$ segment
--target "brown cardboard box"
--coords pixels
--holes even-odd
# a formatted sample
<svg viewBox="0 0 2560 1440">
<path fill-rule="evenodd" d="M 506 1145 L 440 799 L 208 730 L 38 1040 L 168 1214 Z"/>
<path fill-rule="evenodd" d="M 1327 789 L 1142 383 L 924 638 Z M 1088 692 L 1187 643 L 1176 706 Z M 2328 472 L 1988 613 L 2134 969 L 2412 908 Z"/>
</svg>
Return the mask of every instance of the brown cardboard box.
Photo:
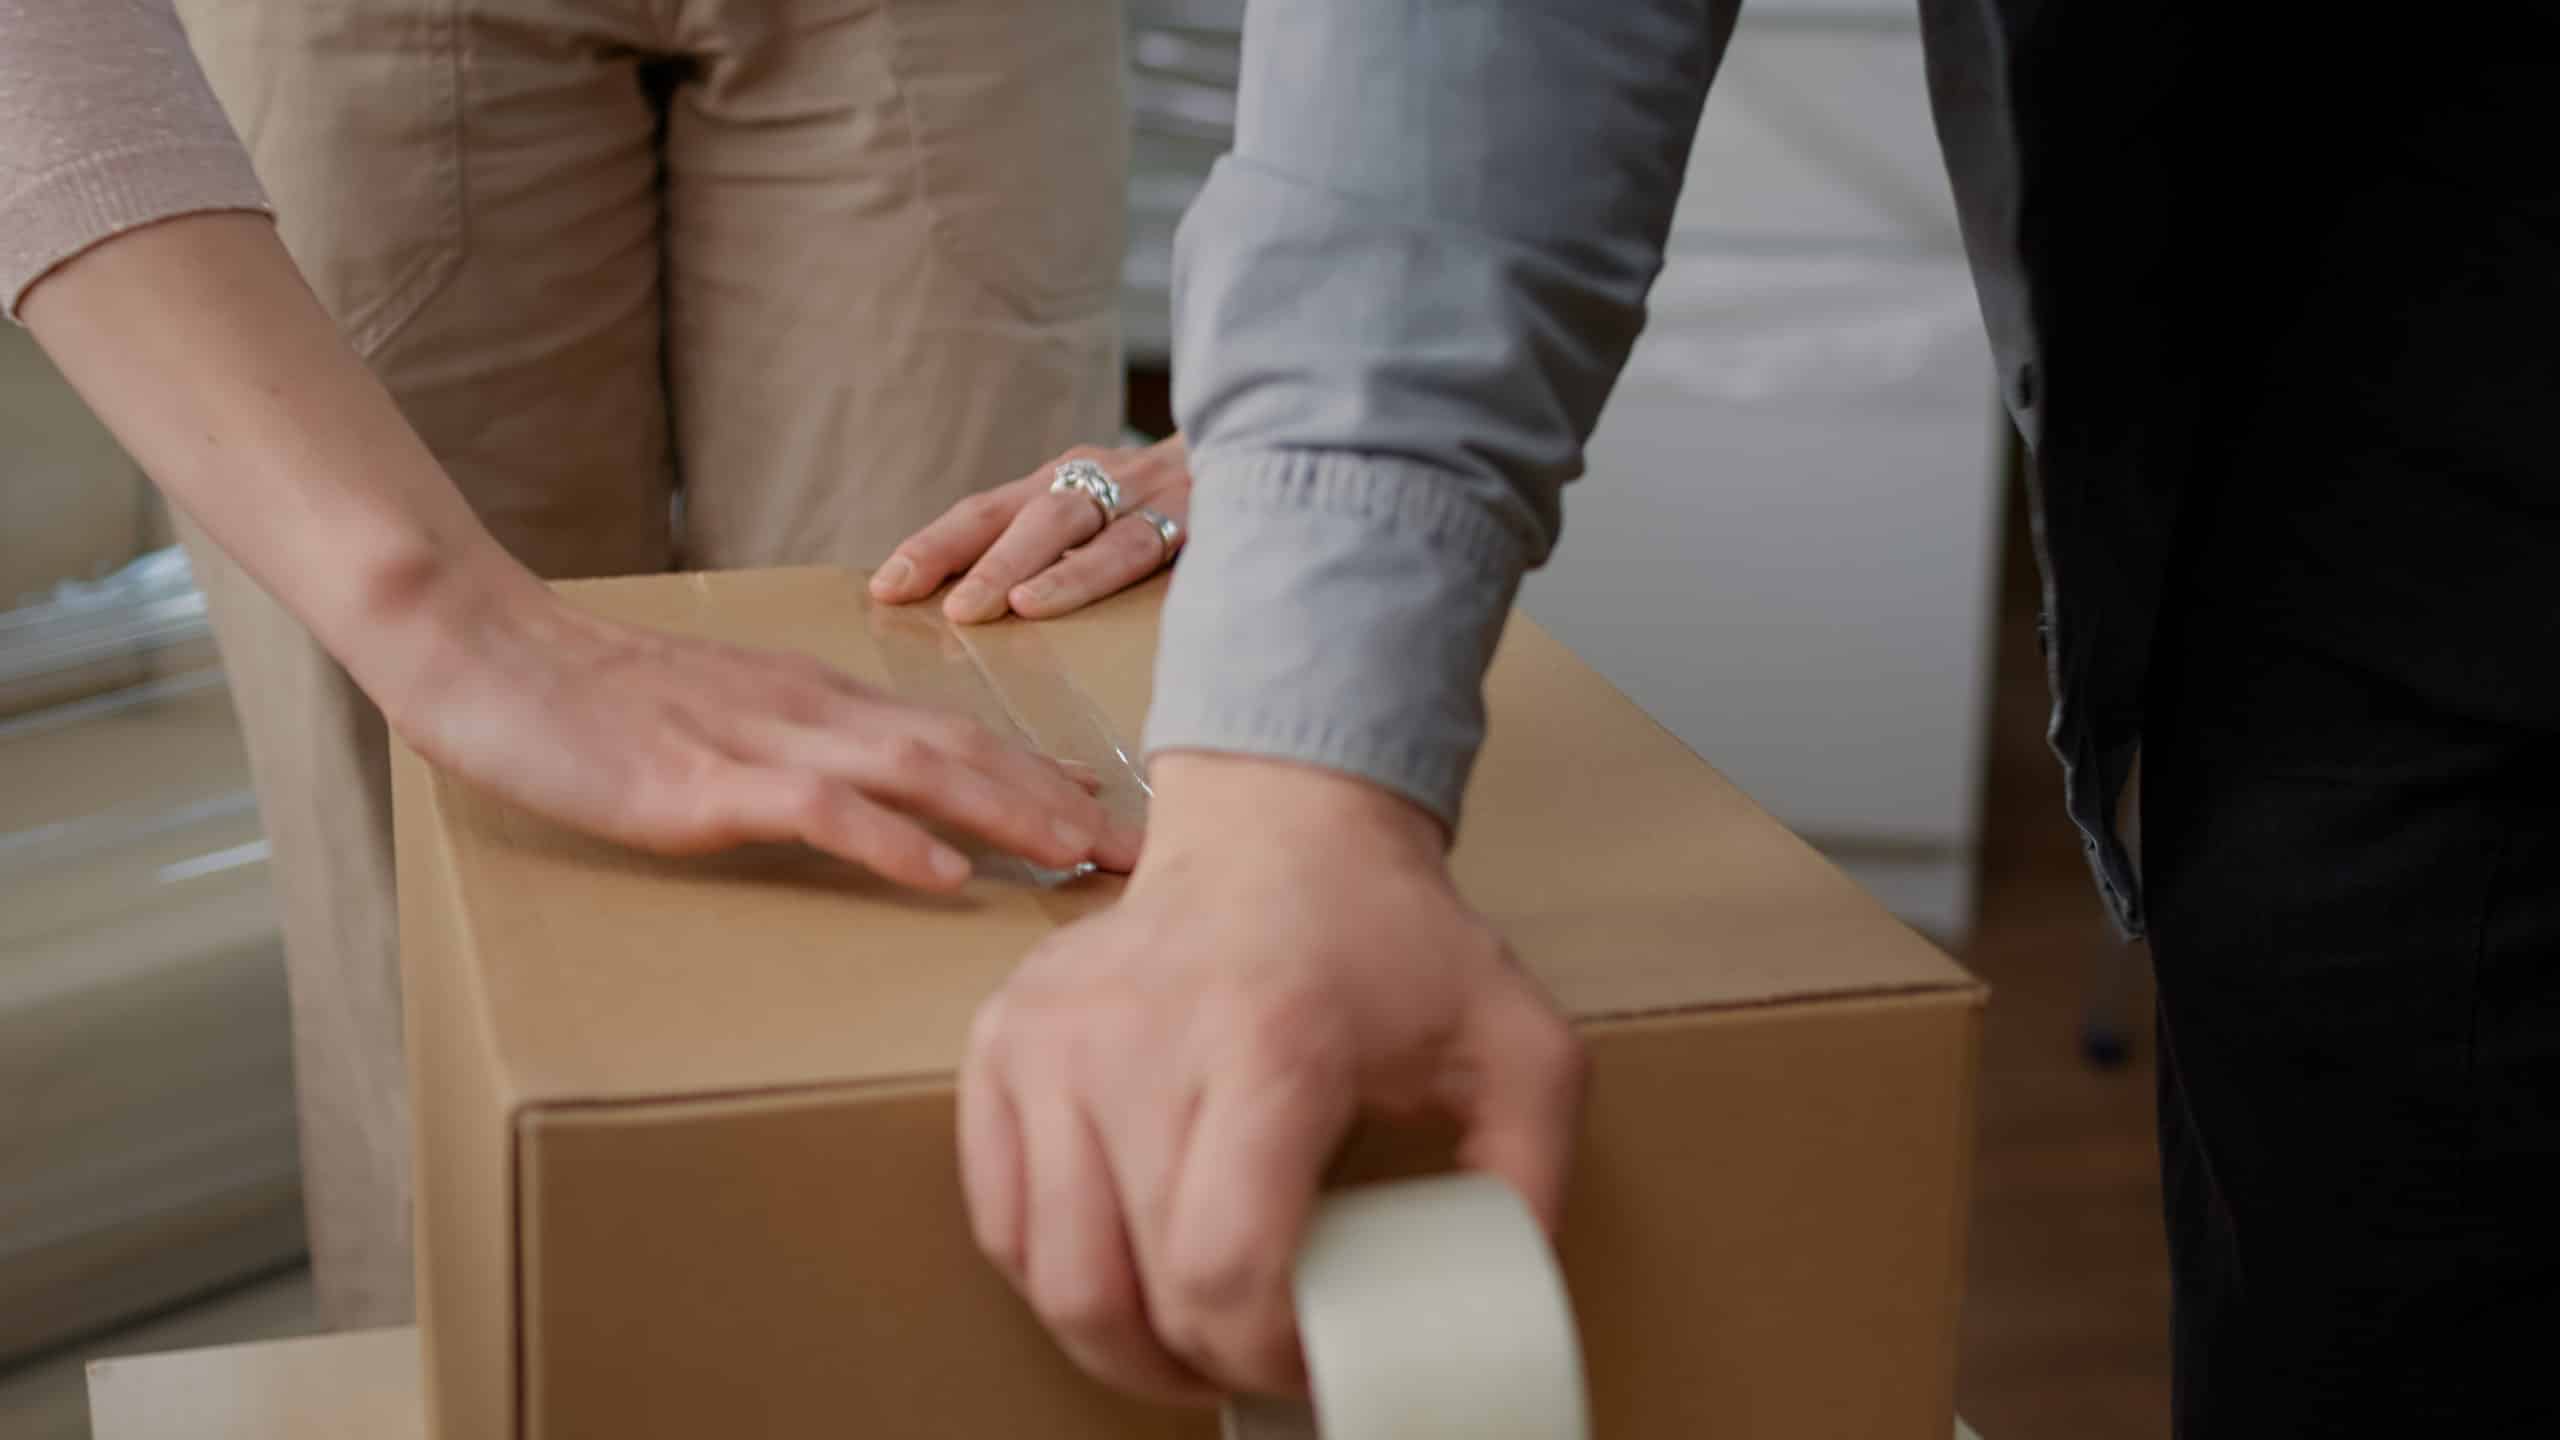
<svg viewBox="0 0 2560 1440">
<path fill-rule="evenodd" d="M 812 854 L 767 852 L 704 863 L 664 862 L 589 842 L 507 810 L 403 757 L 396 777 L 404 942 L 419 1137 L 421 1285 L 432 1429 L 443 1440 L 829 1433 L 890 1437 L 1209 1435 L 1212 1421 L 1123 1402 L 1081 1379 L 971 1246 L 952 1158 L 952 1073 L 972 1010 L 1041 934 L 1109 898 L 1109 881 L 1041 888 L 995 866 L 958 900 L 911 899 Z M 1941 1437 L 1949 1428 L 1979 988 L 1545 635 L 1515 619 L 1490 679 L 1493 725 L 1455 864 L 1465 887 L 1585 1029 L 1594 1069 L 1562 1257 L 1584 1337 L 1596 1432 L 1609 1437 Z M 1036 742 L 1089 762 L 1142 731 L 1158 586 L 1062 621 L 953 633 L 925 612 L 872 610 L 856 576 L 805 570 L 604 582 L 572 588 L 578 603 L 635 622 L 810 652 L 874 682 L 974 707 Z M 1428 1140 L 1379 1136 L 1354 1171 L 1430 1166 Z"/>
</svg>

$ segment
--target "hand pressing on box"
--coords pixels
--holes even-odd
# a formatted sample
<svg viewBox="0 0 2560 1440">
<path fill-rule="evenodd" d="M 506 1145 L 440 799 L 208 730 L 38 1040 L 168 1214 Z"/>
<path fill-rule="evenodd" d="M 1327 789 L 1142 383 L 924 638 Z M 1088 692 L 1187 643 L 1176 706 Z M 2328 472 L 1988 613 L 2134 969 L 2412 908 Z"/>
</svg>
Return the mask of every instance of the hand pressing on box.
<svg viewBox="0 0 2560 1440">
<path fill-rule="evenodd" d="M 1305 1385 L 1290 1301 L 1291 1266 L 1324 1171 L 1359 1113 L 1441 1112 L 1462 1126 L 1461 1163 L 1510 1181 L 1552 1231 L 1559 1211 L 1582 1080 L 1581 1051 L 1565 1020 L 1451 885 L 1440 823 L 1406 801 L 1344 775 L 1244 757 L 1178 753 L 1158 758 L 1149 851 L 1121 901 L 1042 943 L 977 1017 L 960 1082 L 959 1139 L 966 1194 L 977 1241 L 1086 1371 L 1139 1395 L 1201 1401 L 1229 1389 L 1288 1394 Z"/>
<path fill-rule="evenodd" d="M 982 623 L 1011 613 L 1037 619 L 1068 613 L 1137 583 L 1170 564 L 1179 548 L 1192 483 L 1185 440 L 1179 433 L 1144 449 L 1074 448 L 1023 478 L 964 499 L 901 545 L 873 575 L 871 594 L 884 602 L 907 603 L 927 598 L 954 575 L 962 577 L 942 602 L 946 616 L 957 623 Z M 1056 466 L 1075 459 L 1097 464 L 1121 490 L 1120 514 L 1106 524 L 1096 504 L 1082 495 L 1051 490 Z M 1170 537 L 1144 509 L 1176 527 Z"/>
<path fill-rule="evenodd" d="M 151 475 L 342 663 L 399 734 L 440 765 L 550 819 L 646 849 L 687 854 L 753 841 L 804 841 L 915 887 L 946 890 L 966 879 L 966 862 L 923 823 L 939 822 L 1049 865 L 1135 863 L 1136 837 L 1114 832 L 1098 802 L 1058 766 L 1004 745 L 973 721 L 890 700 L 813 662 L 619 626 L 574 610 L 502 549 L 307 289 L 264 218 L 219 213 L 185 217 L 131 231 L 67 263 L 28 294 L 24 317 L 59 366 Z"/>
<path fill-rule="evenodd" d="M 621 625 L 579 612 L 542 588 L 481 581 L 460 585 L 405 667 L 377 663 L 378 699 L 395 729 L 432 761 L 537 812 L 596 834 L 661 853 L 701 853 L 750 842 L 795 841 L 855 861 L 904 886 L 945 891 L 969 877 L 968 859 L 925 825 L 933 821 L 1052 867 L 1091 862 L 1124 872 L 1135 863 L 1139 837 L 1115 827 L 1082 778 L 1046 758 L 1005 743 L 975 720 L 893 699 L 809 657 L 758 651 Z"/>
</svg>

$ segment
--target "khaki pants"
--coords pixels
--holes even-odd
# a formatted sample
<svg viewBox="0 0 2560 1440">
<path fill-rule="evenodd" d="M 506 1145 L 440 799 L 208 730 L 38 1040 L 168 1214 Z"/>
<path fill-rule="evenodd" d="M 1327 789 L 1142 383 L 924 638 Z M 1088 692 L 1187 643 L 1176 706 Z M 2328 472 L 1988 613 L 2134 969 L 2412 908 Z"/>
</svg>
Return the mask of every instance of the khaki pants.
<svg viewBox="0 0 2560 1440">
<path fill-rule="evenodd" d="M 868 565 L 961 495 L 1021 475 L 1062 448 L 1115 435 L 1120 403 L 1116 311 L 1126 165 L 1118 7 L 1041 0 L 180 0 L 193 42 L 278 206 L 284 238 L 305 274 L 501 541 L 546 576 L 813 561 Z M 398 1322 L 411 1312 L 409 1154 L 383 720 L 305 633 L 200 537 L 188 537 L 230 671 L 274 856 L 290 968 L 309 1228 L 323 1315 L 340 1327 Z"/>
</svg>

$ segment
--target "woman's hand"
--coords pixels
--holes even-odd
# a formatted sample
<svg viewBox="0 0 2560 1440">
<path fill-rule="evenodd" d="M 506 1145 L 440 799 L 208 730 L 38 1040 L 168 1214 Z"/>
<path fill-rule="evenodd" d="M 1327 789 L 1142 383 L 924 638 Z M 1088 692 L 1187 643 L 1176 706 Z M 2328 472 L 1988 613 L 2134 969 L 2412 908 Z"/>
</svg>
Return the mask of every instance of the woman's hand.
<svg viewBox="0 0 2560 1440">
<path fill-rule="evenodd" d="M 938 822 L 1050 866 L 1133 864 L 1137 837 L 1115 831 L 1095 799 L 1058 766 L 1002 743 L 975 722 L 891 700 L 813 662 L 621 626 L 573 610 L 500 548 L 311 295 L 262 217 L 192 215 L 126 233 L 70 261 L 32 289 L 22 311 L 41 343 L 146 471 L 336 656 L 400 735 L 434 762 L 520 806 L 592 833 L 651 850 L 688 854 L 751 841 L 803 841 L 918 888 L 947 889 L 966 879 L 966 861 L 922 822 Z"/>
<path fill-rule="evenodd" d="M 582 613 L 543 589 L 479 577 L 455 582 L 451 601 L 430 601 L 370 654 L 364 679 L 396 731 L 433 762 L 528 809 L 591 833 L 664 854 L 696 854 L 750 842 L 797 841 L 861 864 L 904 886 L 947 891 L 969 877 L 967 858 L 921 823 L 933 821 L 1054 868 L 1091 862 L 1124 872 L 1134 864 L 1139 837 L 1115 828 L 1082 779 L 1042 757 L 1003 742 L 975 720 L 894 700 L 808 657 L 758 651 L 627 626 Z"/>
<path fill-rule="evenodd" d="M 963 576 L 944 601 L 944 614 L 957 623 L 981 623 L 1012 613 L 1035 619 L 1065 614 L 1136 583 L 1170 563 L 1180 539 L 1169 543 L 1140 509 L 1150 508 L 1180 526 L 1186 524 L 1191 483 L 1186 444 L 1179 433 L 1143 450 L 1113 450 L 1078 446 L 1031 475 L 967 498 L 898 547 L 872 578 L 871 593 L 882 602 L 905 603 L 926 598 L 955 573 Z M 1119 485 L 1122 500 L 1120 517 L 1105 526 L 1097 507 L 1082 494 L 1050 492 L 1055 464 L 1076 458 L 1095 462 Z"/>
</svg>

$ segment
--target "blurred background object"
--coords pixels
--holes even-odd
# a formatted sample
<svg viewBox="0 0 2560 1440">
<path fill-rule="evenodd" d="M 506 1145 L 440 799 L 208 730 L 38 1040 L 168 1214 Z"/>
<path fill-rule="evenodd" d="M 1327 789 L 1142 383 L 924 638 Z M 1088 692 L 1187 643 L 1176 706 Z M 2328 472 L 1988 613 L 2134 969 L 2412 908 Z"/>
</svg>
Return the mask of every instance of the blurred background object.
<svg viewBox="0 0 2560 1440">
<path fill-rule="evenodd" d="M 303 1251 L 282 961 L 245 761 L 199 595 L 154 490 L 80 407 L 22 330 L 4 328 L 0 342 L 0 630 L 0 1097 L 0 1367 L 71 1338 L 294 1264 Z"/>
</svg>

